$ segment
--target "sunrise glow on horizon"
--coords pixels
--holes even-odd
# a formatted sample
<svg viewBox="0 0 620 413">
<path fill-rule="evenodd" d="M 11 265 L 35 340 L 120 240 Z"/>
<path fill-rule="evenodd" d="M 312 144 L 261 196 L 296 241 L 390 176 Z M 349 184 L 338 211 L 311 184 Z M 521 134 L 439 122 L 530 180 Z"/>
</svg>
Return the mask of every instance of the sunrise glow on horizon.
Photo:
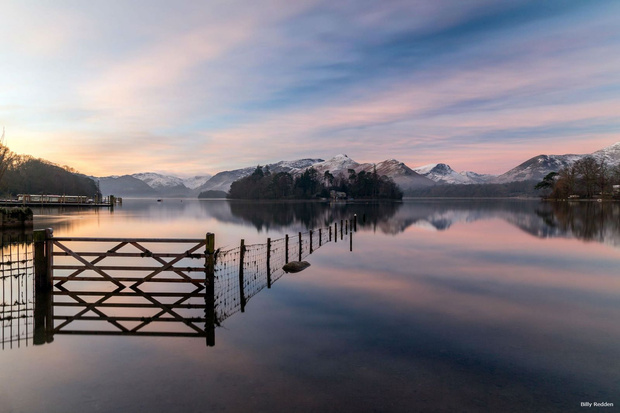
<svg viewBox="0 0 620 413">
<path fill-rule="evenodd" d="M 300 158 L 329 158 L 342 152 L 358 162 L 377 162 L 394 157 L 412 167 L 443 161 L 454 169 L 499 174 L 538 154 L 590 153 L 620 141 L 620 2 L 611 1 L 387 1 L 330 2 L 315 0 L 269 2 L 223 1 L 47 2 L 13 1 L 3 4 L 0 31 L 0 127 L 6 127 L 6 143 L 14 152 L 40 157 L 94 176 L 118 175 L 149 171 L 188 176 Z"/>
</svg>

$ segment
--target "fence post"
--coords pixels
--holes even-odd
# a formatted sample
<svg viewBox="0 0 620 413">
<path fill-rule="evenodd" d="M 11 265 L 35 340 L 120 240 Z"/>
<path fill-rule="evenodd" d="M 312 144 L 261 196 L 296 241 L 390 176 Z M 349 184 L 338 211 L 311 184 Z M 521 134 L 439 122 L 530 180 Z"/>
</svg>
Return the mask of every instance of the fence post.
<svg viewBox="0 0 620 413">
<path fill-rule="evenodd" d="M 240 252 L 239 275 L 239 288 L 240 298 L 241 312 L 244 312 L 246 303 L 246 300 L 244 292 L 244 278 L 243 267 L 245 251 L 245 246 L 244 239 L 242 239 L 240 245 Z"/>
<path fill-rule="evenodd" d="M 35 285 L 36 291 L 40 292 L 47 291 L 51 291 L 52 287 L 52 281 L 51 277 L 52 273 L 53 258 L 51 254 L 52 236 L 52 229 L 47 229 L 45 230 L 37 230 L 33 231 L 34 251 L 34 263 Z"/>
<path fill-rule="evenodd" d="M 348 234 L 349 230 L 349 220 L 346 220 L 345 223 L 345 235 Z"/>
<path fill-rule="evenodd" d="M 322 230 L 320 227 L 319 232 L 319 247 L 323 246 L 322 245 Z"/>
<path fill-rule="evenodd" d="M 344 224 L 343 220 L 341 220 L 340 225 L 340 232 L 341 240 L 343 240 L 343 230 Z"/>
<path fill-rule="evenodd" d="M 353 250 L 353 231 L 351 231 L 349 232 L 350 244 L 350 252 L 354 251 Z"/>
<path fill-rule="evenodd" d="M 310 230 L 309 233 L 309 253 L 312 254 L 313 250 L 313 230 Z"/>
<path fill-rule="evenodd" d="M 337 243 L 338 235 L 338 225 L 336 221 L 334 224 L 334 242 Z M 330 234 L 331 236 L 331 231 Z"/>
<path fill-rule="evenodd" d="M 299 258 L 298 261 L 301 261 L 302 259 L 302 233 L 300 232 L 298 233 L 299 243 L 299 255 L 298 253 Z"/>
<path fill-rule="evenodd" d="M 215 314 L 214 270 L 215 264 L 215 237 L 213 233 L 206 233 L 206 263 L 205 267 L 206 271 L 205 284 L 206 289 L 205 294 L 205 303 L 206 305 L 205 312 L 206 326 L 205 324 L 206 334 L 206 344 L 209 348 L 215 345 L 215 323 L 216 319 Z"/>
<path fill-rule="evenodd" d="M 332 239 L 332 227 L 330 224 L 329 229 L 329 240 L 331 243 Z"/>
<path fill-rule="evenodd" d="M 288 263 L 289 261 L 289 236 L 287 233 L 285 236 L 285 263 Z"/>
<path fill-rule="evenodd" d="M 354 214 L 353 223 L 353 228 L 356 233 L 357 231 L 357 214 Z"/>
<path fill-rule="evenodd" d="M 272 238 L 267 238 L 267 259 L 266 263 L 267 271 L 267 287 L 271 289 L 271 278 L 270 259 L 271 239 Z"/>
</svg>

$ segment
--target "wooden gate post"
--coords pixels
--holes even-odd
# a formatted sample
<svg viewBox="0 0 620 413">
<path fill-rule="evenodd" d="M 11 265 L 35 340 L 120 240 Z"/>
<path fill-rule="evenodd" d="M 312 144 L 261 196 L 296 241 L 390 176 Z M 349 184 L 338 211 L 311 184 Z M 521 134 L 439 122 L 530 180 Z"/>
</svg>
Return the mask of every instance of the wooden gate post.
<svg viewBox="0 0 620 413">
<path fill-rule="evenodd" d="M 205 270 L 206 270 L 205 285 L 206 289 L 205 294 L 205 315 L 206 323 L 205 327 L 206 333 L 206 344 L 209 348 L 215 345 L 215 326 L 216 322 L 215 307 L 215 300 L 214 283 L 215 279 L 214 275 L 215 259 L 215 237 L 213 233 L 206 233 L 206 249 L 205 253 L 206 257 Z"/>
<path fill-rule="evenodd" d="M 53 243 L 52 236 L 53 232 L 51 228 L 44 230 L 37 230 L 33 231 L 34 251 L 34 264 L 35 286 L 37 292 L 51 291 L 52 287 L 52 268 L 53 264 L 52 247 Z"/>
<path fill-rule="evenodd" d="M 240 245 L 240 251 L 239 274 L 239 290 L 240 298 L 241 312 L 245 311 L 246 300 L 244 292 L 244 267 L 243 269 L 245 250 L 245 246 L 244 239 L 242 239 Z"/>
<path fill-rule="evenodd" d="M 271 288 L 271 273 L 270 262 L 271 238 L 267 238 L 267 258 L 266 262 L 267 272 L 267 285 L 268 289 Z"/>
</svg>

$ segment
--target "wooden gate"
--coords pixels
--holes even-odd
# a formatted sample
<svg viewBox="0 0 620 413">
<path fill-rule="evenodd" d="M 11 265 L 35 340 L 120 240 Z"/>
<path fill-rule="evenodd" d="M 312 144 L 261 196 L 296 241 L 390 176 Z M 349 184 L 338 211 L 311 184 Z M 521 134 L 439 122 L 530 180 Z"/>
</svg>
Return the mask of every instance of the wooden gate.
<svg viewBox="0 0 620 413">
<path fill-rule="evenodd" d="M 42 231 L 35 231 L 35 277 L 38 291 L 48 291 L 47 298 L 52 300 L 52 314 L 47 315 L 44 328 L 47 343 L 56 334 L 83 334 L 206 337 L 207 345 L 212 347 L 215 341 L 214 284 L 214 235 L 210 233 L 203 239 L 101 238 L 54 237 L 50 229 Z M 40 308 L 51 308 L 42 296 Z M 92 329 L 95 325 L 104 327 Z"/>
</svg>

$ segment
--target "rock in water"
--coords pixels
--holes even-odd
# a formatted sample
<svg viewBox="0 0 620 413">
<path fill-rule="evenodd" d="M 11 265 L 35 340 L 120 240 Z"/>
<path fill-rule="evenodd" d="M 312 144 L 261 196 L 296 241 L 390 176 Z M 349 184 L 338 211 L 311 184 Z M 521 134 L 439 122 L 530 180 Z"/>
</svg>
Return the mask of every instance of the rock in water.
<svg viewBox="0 0 620 413">
<path fill-rule="evenodd" d="M 306 261 L 293 261 L 284 265 L 282 268 L 286 273 L 294 273 L 299 272 L 305 269 L 311 265 Z"/>
</svg>

